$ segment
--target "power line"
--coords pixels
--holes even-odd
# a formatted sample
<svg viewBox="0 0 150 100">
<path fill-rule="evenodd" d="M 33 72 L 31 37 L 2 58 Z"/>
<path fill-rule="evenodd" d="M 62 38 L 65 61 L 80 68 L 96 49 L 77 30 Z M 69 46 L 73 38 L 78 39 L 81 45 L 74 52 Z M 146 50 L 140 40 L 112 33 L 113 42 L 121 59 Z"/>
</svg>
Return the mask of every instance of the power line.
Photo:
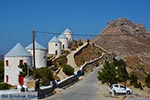
<svg viewBox="0 0 150 100">
<path fill-rule="evenodd" d="M 74 36 L 92 36 L 90 37 L 97 36 L 138 36 L 136 35 L 145 36 L 150 35 L 149 33 L 141 33 L 143 34 L 136 33 L 132 34 L 126 33 L 127 34 L 123 33 L 125 34 L 108 34 L 110 35 L 104 34 L 71 34 Z M 35 32 L 46 34 L 55 34 L 56 35 L 57 34 L 58 35 L 63 33 L 52 32 L 38 31 Z"/>
</svg>

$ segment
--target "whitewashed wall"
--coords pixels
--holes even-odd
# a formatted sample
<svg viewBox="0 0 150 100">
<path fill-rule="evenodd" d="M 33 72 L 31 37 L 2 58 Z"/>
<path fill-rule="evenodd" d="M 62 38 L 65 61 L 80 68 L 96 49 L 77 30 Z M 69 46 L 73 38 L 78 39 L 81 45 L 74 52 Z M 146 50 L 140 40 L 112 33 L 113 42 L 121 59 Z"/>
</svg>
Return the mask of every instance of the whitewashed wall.
<svg viewBox="0 0 150 100">
<path fill-rule="evenodd" d="M 6 75 L 8 75 L 8 83 L 12 85 L 16 85 L 20 82 L 18 81 L 19 79 L 19 74 L 21 70 L 18 66 L 20 64 L 20 60 L 23 60 L 23 63 L 25 63 L 29 66 L 31 66 L 31 57 L 5 57 L 4 62 L 5 60 L 4 65 L 5 65 L 4 68 L 5 66 L 4 70 L 5 74 L 4 72 L 4 82 L 6 82 Z M 6 60 L 8 60 L 8 66 L 6 66 Z"/>
<path fill-rule="evenodd" d="M 69 49 L 68 48 L 68 40 L 64 38 L 59 38 L 59 39 L 61 42 L 61 48 L 65 50 Z M 64 49 L 63 47 L 64 44 Z"/>
<path fill-rule="evenodd" d="M 49 42 L 48 45 L 48 54 L 54 54 L 55 55 L 57 49 L 57 55 L 61 55 L 61 43 L 55 42 L 57 43 L 52 42 Z M 57 44 L 57 47 L 56 45 Z"/>
<path fill-rule="evenodd" d="M 47 59 L 46 50 L 42 49 L 35 49 L 35 62 L 36 68 L 46 67 L 47 65 Z M 32 56 L 33 56 L 33 50 L 29 49 L 27 49 L 28 53 L 29 51 Z M 32 59 L 32 61 L 33 61 L 33 60 Z M 33 64 L 32 63 L 32 65 L 33 65 Z"/>
<path fill-rule="evenodd" d="M 72 33 L 70 32 L 66 32 L 62 33 L 68 38 L 68 41 L 72 41 Z"/>
</svg>

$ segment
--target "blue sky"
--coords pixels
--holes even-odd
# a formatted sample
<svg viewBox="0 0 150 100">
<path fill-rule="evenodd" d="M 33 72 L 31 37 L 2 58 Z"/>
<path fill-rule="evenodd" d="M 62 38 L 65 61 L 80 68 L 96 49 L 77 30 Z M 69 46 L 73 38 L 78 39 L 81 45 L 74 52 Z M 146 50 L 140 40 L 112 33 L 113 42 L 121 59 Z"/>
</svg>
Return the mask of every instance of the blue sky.
<svg viewBox="0 0 150 100">
<path fill-rule="evenodd" d="M 0 41 L 0 54 L 6 54 L 16 43 L 20 42 L 24 47 L 31 43 L 32 39 L 31 38 L 31 33 L 32 29 L 34 29 L 38 31 L 45 31 L 52 32 L 61 33 L 66 29 L 64 28 L 68 28 L 75 34 L 99 34 L 105 27 L 109 21 L 114 20 L 118 18 L 127 18 L 137 23 L 139 23 L 144 24 L 147 29 L 150 29 L 150 0 L 0 0 L 0 32 L 1 36 Z M 36 33 L 36 40 L 44 46 L 47 47 L 47 43 L 51 38 L 54 35 L 49 35 L 38 33 Z M 89 38 L 87 37 L 74 37 L 77 38 Z"/>
</svg>

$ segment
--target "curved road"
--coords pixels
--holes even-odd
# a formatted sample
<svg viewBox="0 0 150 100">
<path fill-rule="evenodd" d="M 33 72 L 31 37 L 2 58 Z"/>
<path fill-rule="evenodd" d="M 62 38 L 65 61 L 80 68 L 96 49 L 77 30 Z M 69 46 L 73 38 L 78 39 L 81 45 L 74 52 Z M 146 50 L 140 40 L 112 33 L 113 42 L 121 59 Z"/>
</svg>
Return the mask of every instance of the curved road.
<svg viewBox="0 0 150 100">
<path fill-rule="evenodd" d="M 99 83 L 97 77 L 97 73 L 100 67 L 97 68 L 92 72 L 87 75 L 82 81 L 80 81 L 72 86 L 71 86 L 68 88 L 64 90 L 60 93 L 54 95 L 44 99 L 45 100 L 100 100 L 100 96 L 98 95 L 99 89 L 99 85 L 98 85 Z"/>
</svg>

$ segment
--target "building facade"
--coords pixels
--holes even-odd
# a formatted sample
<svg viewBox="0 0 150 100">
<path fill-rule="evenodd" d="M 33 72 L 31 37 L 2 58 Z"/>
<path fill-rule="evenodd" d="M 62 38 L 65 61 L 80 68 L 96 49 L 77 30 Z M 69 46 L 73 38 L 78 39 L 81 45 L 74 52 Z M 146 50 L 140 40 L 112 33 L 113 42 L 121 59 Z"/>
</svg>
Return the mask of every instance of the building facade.
<svg viewBox="0 0 150 100">
<path fill-rule="evenodd" d="M 20 78 L 20 71 L 22 71 L 22 69 L 18 67 L 21 64 L 25 64 L 29 67 L 31 67 L 31 54 L 25 49 L 24 48 L 19 42 L 18 44 L 17 44 L 5 55 L 4 60 L 4 82 L 8 82 L 6 83 L 13 85 L 21 84 L 19 83 L 24 81 L 24 79 L 22 78 Z"/>
<path fill-rule="evenodd" d="M 35 64 L 36 68 L 46 67 L 47 65 L 47 53 L 46 48 L 45 48 L 37 42 L 35 40 Z M 26 49 L 32 56 L 33 57 L 33 43 L 32 43 L 26 47 Z M 32 63 L 32 66 L 34 64 Z M 33 60 L 32 58 L 32 60 L 33 63 Z"/>
<path fill-rule="evenodd" d="M 66 29 L 65 30 L 63 33 L 68 39 L 68 41 L 72 41 L 72 33 L 68 28 Z"/>
<path fill-rule="evenodd" d="M 61 36 L 60 34 L 58 38 L 61 43 L 61 49 L 66 50 L 68 49 L 68 41 L 67 37 L 63 34 L 61 34 Z"/>
<path fill-rule="evenodd" d="M 54 55 L 59 56 L 61 55 L 61 43 L 57 38 L 55 35 L 49 42 L 48 45 L 48 54 L 52 55 L 50 54 Z"/>
</svg>

